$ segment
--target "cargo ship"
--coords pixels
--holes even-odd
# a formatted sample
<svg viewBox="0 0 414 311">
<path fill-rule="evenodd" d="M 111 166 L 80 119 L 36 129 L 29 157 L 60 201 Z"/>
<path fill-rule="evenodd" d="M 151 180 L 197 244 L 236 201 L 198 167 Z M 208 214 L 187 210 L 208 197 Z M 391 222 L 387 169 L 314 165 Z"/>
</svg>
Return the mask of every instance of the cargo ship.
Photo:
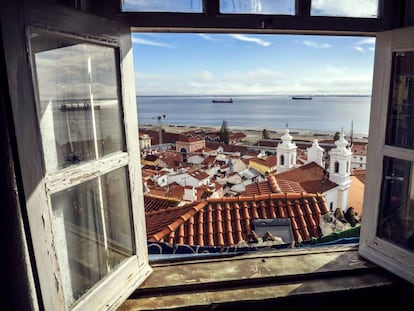
<svg viewBox="0 0 414 311">
<path fill-rule="evenodd" d="M 295 100 L 311 100 L 312 98 L 312 96 L 292 96 L 292 99 Z"/>
<path fill-rule="evenodd" d="M 215 103 L 233 103 L 233 99 L 231 98 L 227 99 L 213 99 L 212 102 Z"/>
</svg>

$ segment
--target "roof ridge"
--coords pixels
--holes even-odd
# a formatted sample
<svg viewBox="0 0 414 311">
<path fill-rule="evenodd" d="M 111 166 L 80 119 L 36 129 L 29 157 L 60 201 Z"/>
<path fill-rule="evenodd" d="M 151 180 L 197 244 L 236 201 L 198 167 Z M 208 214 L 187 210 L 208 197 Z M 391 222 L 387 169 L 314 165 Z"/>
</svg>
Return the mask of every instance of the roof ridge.
<svg viewBox="0 0 414 311">
<path fill-rule="evenodd" d="M 199 206 L 199 205 L 203 207 L 197 209 L 199 210 L 201 209 L 208 204 L 204 201 L 197 201 L 186 205 L 169 207 L 162 209 L 157 210 L 155 211 L 147 212 L 144 214 L 149 215 L 154 215 L 161 214 L 167 211 L 169 212 L 174 211 L 186 209 L 190 208 L 195 209 L 195 207 Z"/>
<path fill-rule="evenodd" d="M 218 198 L 208 198 L 205 200 L 209 203 L 226 203 L 233 202 L 250 201 L 254 201 L 270 199 L 291 199 L 310 198 L 319 197 L 320 194 L 304 192 L 278 192 L 280 193 L 258 194 L 247 196 L 226 197 Z"/>
<path fill-rule="evenodd" d="M 170 202 L 179 203 L 180 201 L 179 199 L 157 195 L 147 193 L 143 195 L 145 196 L 143 197 L 147 197 L 161 200 Z M 162 186 L 161 188 L 163 188 Z"/>
</svg>

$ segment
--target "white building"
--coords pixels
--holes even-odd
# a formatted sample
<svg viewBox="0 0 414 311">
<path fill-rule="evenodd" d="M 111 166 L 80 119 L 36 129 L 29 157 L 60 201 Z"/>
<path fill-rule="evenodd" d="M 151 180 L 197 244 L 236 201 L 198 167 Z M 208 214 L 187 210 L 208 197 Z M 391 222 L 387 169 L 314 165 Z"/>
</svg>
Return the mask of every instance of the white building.
<svg viewBox="0 0 414 311">
<path fill-rule="evenodd" d="M 296 164 L 296 155 L 297 147 L 295 143 L 292 143 L 292 137 L 289 133 L 289 129 L 285 129 L 285 134 L 281 138 L 283 142 L 279 143 L 276 149 L 277 155 L 277 173 L 280 173 L 290 169 L 294 168 Z"/>
<path fill-rule="evenodd" d="M 345 212 L 348 206 L 349 190 L 351 181 L 350 176 L 351 165 L 352 151 L 347 147 L 348 143 L 344 137 L 344 133 L 342 133 L 337 141 L 335 141 L 336 148 L 332 149 L 330 153 L 329 179 L 334 182 L 338 184 L 337 207 L 341 208 Z"/>
</svg>

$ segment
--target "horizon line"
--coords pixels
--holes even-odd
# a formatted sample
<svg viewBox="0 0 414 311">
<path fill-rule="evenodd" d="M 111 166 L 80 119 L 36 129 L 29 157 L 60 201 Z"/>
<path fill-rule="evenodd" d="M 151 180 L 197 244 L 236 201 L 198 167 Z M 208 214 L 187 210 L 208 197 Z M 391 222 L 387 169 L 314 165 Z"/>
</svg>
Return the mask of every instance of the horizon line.
<svg viewBox="0 0 414 311">
<path fill-rule="evenodd" d="M 218 94 L 214 95 L 210 94 L 168 94 L 136 94 L 136 97 L 140 96 L 143 97 L 181 97 L 185 96 L 192 97 L 230 97 L 239 96 L 237 97 L 246 96 L 289 96 L 287 97 L 294 96 L 300 96 L 323 97 L 369 97 L 373 94 Z"/>
</svg>

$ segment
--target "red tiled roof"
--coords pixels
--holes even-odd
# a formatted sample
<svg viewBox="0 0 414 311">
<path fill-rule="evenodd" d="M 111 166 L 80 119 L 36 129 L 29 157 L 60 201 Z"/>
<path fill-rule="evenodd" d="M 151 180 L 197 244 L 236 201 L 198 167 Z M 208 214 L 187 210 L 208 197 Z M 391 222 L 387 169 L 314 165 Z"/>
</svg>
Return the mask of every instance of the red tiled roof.
<svg viewBox="0 0 414 311">
<path fill-rule="evenodd" d="M 205 158 L 203 162 L 206 164 L 211 164 L 215 162 L 216 158 L 215 156 L 207 156 L 209 157 Z"/>
<path fill-rule="evenodd" d="M 292 192 L 299 193 L 306 192 L 305 190 L 298 182 L 294 181 L 278 179 L 277 182 L 282 192 Z M 318 192 L 314 192 L 312 193 L 316 193 Z"/>
<path fill-rule="evenodd" d="M 261 165 L 271 168 L 271 167 L 275 167 L 277 163 L 277 160 L 275 156 L 269 156 L 264 158 L 260 158 L 254 157 L 256 158 L 251 158 L 250 161 L 255 162 Z"/>
<path fill-rule="evenodd" d="M 182 166 L 183 162 L 182 162 L 183 160 L 182 155 L 178 153 L 165 153 L 162 159 L 163 162 L 166 163 L 167 166 L 171 168 L 178 168 Z"/>
<path fill-rule="evenodd" d="M 356 169 L 352 171 L 352 175 L 359 179 L 361 182 L 365 184 L 366 172 L 366 170 L 358 169 Z"/>
<path fill-rule="evenodd" d="M 368 144 L 369 143 L 361 142 L 353 142 L 351 149 L 354 155 L 366 155 L 367 151 L 366 149 Z"/>
<path fill-rule="evenodd" d="M 233 133 L 230 133 L 230 139 L 232 140 L 237 139 L 241 139 L 246 137 L 247 135 L 245 133 L 241 132 L 237 132 Z"/>
<path fill-rule="evenodd" d="M 190 173 L 189 174 L 189 175 L 195 178 L 200 181 L 203 180 L 207 178 L 209 178 L 209 176 L 206 172 L 200 171 L 195 171 Z"/>
<path fill-rule="evenodd" d="M 141 135 L 146 134 L 150 136 L 152 145 L 156 145 L 159 144 L 159 131 L 144 129 L 140 128 L 139 131 L 139 135 Z M 162 131 L 162 137 L 163 143 L 175 143 L 179 138 L 180 133 L 174 133 L 166 132 Z"/>
<path fill-rule="evenodd" d="M 257 182 L 246 185 L 245 190 L 243 193 L 243 195 L 249 196 L 253 195 L 257 195 L 268 194 L 272 193 L 272 191 L 268 182 L 269 181 L 259 181 L 261 182 Z"/>
<path fill-rule="evenodd" d="M 199 139 L 195 137 L 191 136 L 187 136 L 180 134 L 178 137 L 177 141 L 184 142 L 194 142 L 198 141 L 203 140 L 203 138 Z"/>
<path fill-rule="evenodd" d="M 174 182 L 175 183 L 171 183 L 168 187 L 168 190 L 165 195 L 166 197 L 175 198 L 181 200 L 183 200 L 182 199 L 184 195 L 184 187 Z"/>
<path fill-rule="evenodd" d="M 147 237 L 149 241 L 156 241 L 180 244 L 207 246 L 231 246 L 243 241 L 252 230 L 251 225 L 254 219 L 290 218 L 295 241 L 306 241 L 316 237 L 320 237 L 319 222 L 320 216 L 328 212 L 325 200 L 323 196 L 312 194 L 286 193 L 239 197 L 228 197 L 217 199 L 212 199 L 187 206 L 164 209 L 146 214 L 147 220 Z"/>
<path fill-rule="evenodd" d="M 206 202 L 196 204 L 192 204 L 184 206 L 158 210 L 159 211 L 150 212 L 146 213 L 146 221 L 147 237 L 148 241 L 159 241 L 167 236 L 173 239 L 175 235 L 175 231 L 185 222 L 191 218 L 201 209 L 206 205 Z M 191 238 L 190 234 L 187 238 Z M 173 242 L 168 240 L 167 242 Z"/>
<path fill-rule="evenodd" d="M 329 180 L 325 174 L 325 170 L 313 161 L 309 163 L 304 165 L 275 175 L 277 180 L 282 180 L 293 181 L 298 182 L 305 191 L 309 193 L 320 193 L 323 188 L 323 192 L 327 191 L 336 187 L 337 184 Z"/>
<path fill-rule="evenodd" d="M 276 148 L 281 141 L 282 140 L 279 139 L 275 140 L 258 140 L 255 144 L 254 142 L 254 146 L 272 147 L 274 147 Z"/>
<path fill-rule="evenodd" d="M 176 207 L 180 201 L 176 199 L 153 195 L 149 194 L 145 194 L 144 197 L 144 201 L 145 211 L 147 212 L 151 212 L 163 209 L 174 207 Z"/>
<path fill-rule="evenodd" d="M 254 183 L 247 185 L 245 190 L 242 194 L 247 196 L 254 195 L 259 195 L 284 192 L 289 193 L 293 192 L 296 193 L 301 193 L 306 192 L 302 186 L 297 182 L 285 180 L 276 180 L 276 177 L 274 175 L 270 175 L 266 181 L 262 181 Z"/>
</svg>

